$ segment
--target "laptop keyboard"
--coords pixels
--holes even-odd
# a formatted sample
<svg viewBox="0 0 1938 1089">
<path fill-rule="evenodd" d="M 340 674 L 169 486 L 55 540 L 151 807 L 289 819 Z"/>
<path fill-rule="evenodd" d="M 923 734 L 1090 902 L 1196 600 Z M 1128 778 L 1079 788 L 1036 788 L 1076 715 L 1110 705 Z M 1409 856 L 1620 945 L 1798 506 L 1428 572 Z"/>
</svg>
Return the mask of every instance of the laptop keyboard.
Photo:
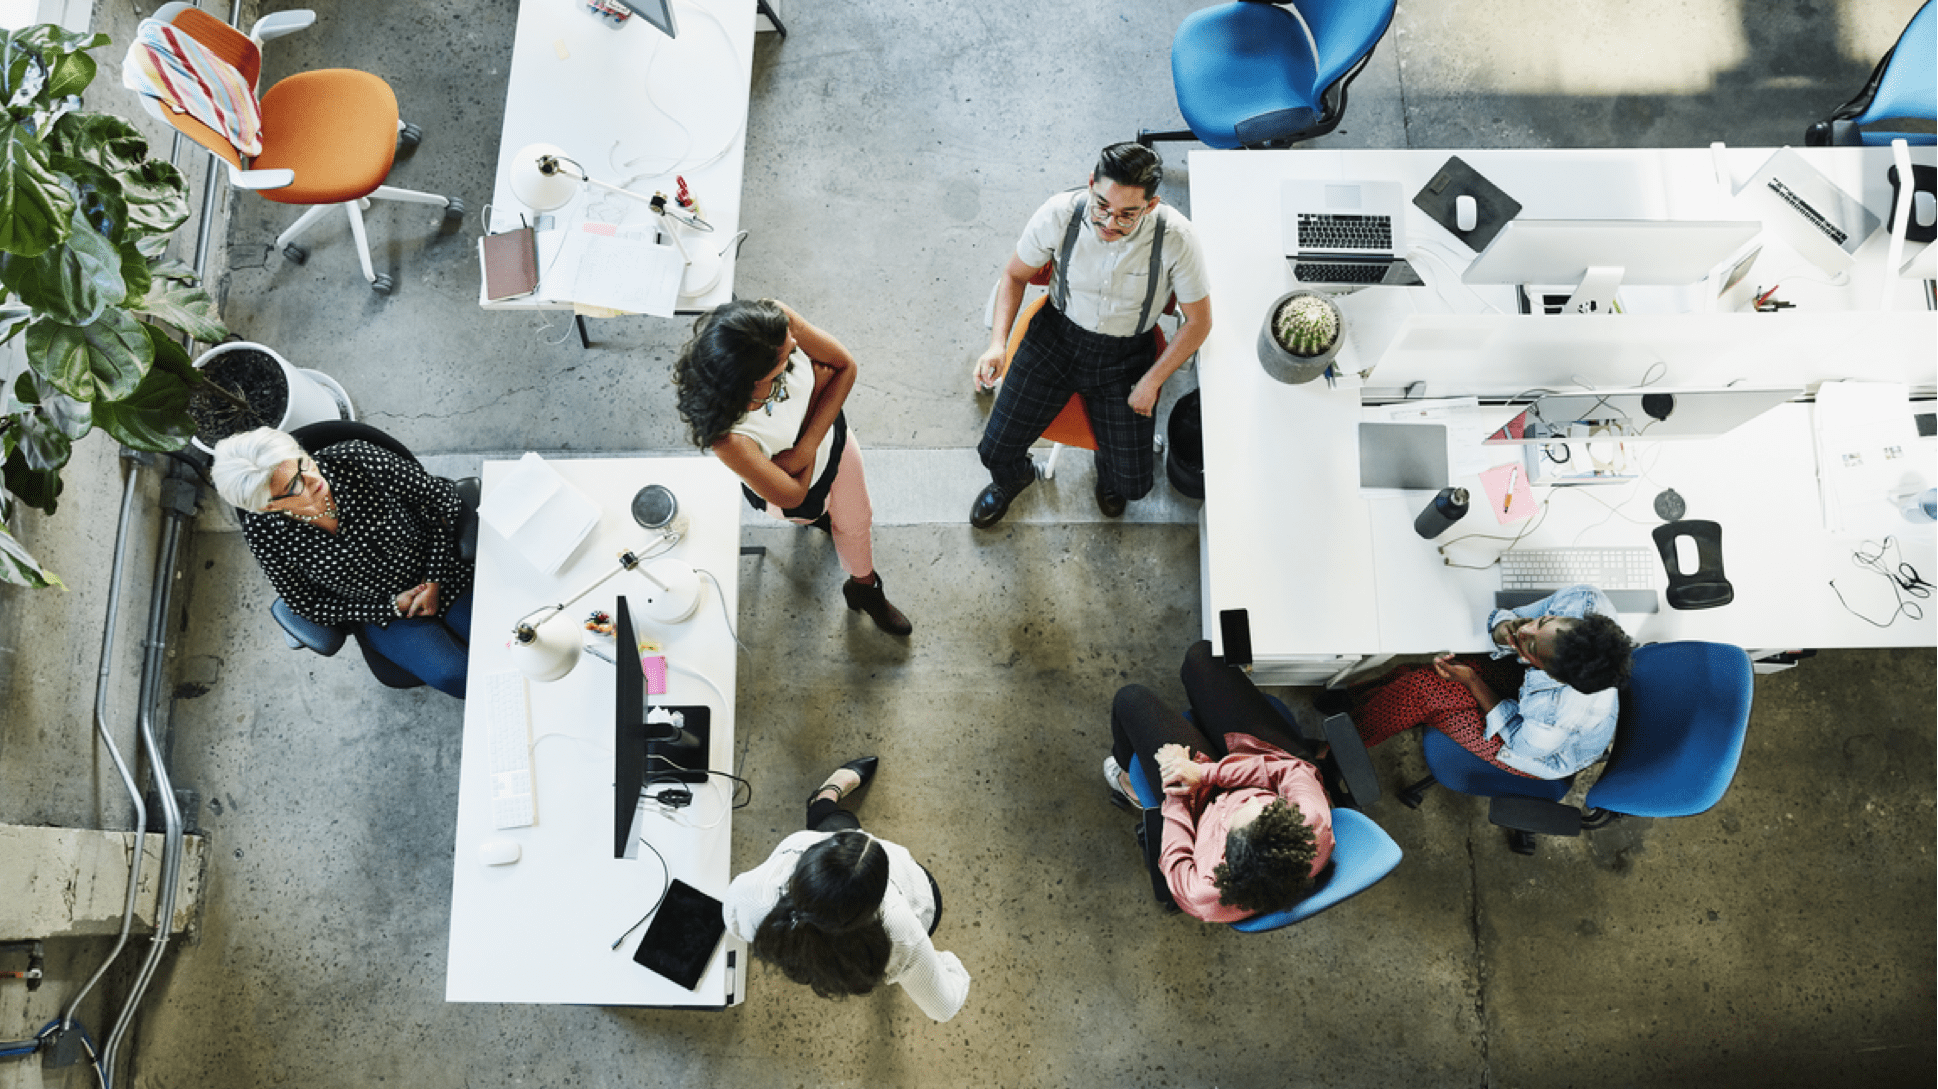
<svg viewBox="0 0 1938 1089">
<path fill-rule="evenodd" d="M 1841 247 L 1848 238 L 1848 234 L 1837 227 L 1777 178 L 1771 178 L 1768 183 L 1768 187 L 1777 197 L 1793 207 L 1811 224 Z"/>
<path fill-rule="evenodd" d="M 1294 263 L 1294 277 L 1301 283 L 1362 284 L 1381 284 L 1388 274 L 1388 264 L 1384 262 L 1372 263 L 1357 262 L 1327 263 L 1308 261 L 1298 261 Z"/>
<path fill-rule="evenodd" d="M 1300 250 L 1379 250 L 1389 252 L 1393 249 L 1391 217 L 1386 216 L 1300 213 L 1298 217 L 1298 237 Z"/>
</svg>

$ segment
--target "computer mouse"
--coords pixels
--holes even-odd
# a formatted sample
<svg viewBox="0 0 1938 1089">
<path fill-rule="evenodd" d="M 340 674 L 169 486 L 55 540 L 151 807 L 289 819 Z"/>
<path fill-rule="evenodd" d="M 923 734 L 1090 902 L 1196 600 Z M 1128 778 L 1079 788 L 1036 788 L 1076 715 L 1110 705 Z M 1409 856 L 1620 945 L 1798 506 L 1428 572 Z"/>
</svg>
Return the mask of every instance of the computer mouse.
<svg viewBox="0 0 1938 1089">
<path fill-rule="evenodd" d="M 482 842 L 479 847 L 478 854 L 480 862 L 488 866 L 498 866 L 516 863 L 521 858 L 521 846 L 515 841 L 504 839 L 491 839 Z"/>
<path fill-rule="evenodd" d="M 1473 230 L 1477 223 L 1477 203 L 1471 195 L 1461 194 L 1455 199 L 1455 213 L 1457 229 L 1462 232 L 1467 232 Z"/>
<path fill-rule="evenodd" d="M 1916 190 L 1914 194 L 1912 216 L 1912 222 L 1921 227 L 1930 227 L 1938 220 L 1938 199 L 1933 193 L 1923 190 Z"/>
</svg>

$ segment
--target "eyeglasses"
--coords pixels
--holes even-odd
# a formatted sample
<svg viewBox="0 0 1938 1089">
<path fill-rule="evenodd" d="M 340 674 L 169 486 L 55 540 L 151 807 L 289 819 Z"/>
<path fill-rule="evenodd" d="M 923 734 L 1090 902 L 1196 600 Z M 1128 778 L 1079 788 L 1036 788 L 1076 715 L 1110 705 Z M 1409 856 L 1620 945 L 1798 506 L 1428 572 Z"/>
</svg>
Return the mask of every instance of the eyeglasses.
<svg viewBox="0 0 1938 1089">
<path fill-rule="evenodd" d="M 1130 228 L 1145 214 L 1150 210 L 1151 205 L 1136 206 L 1129 212 L 1113 212 L 1103 203 L 1103 199 L 1092 189 L 1090 193 L 1093 208 L 1092 217 L 1095 222 L 1102 224 L 1106 222 L 1121 228 Z"/>
<path fill-rule="evenodd" d="M 274 497 L 276 501 L 290 500 L 305 494 L 306 490 L 305 475 L 314 465 L 306 459 L 298 459 L 298 467 L 285 490 Z"/>
</svg>

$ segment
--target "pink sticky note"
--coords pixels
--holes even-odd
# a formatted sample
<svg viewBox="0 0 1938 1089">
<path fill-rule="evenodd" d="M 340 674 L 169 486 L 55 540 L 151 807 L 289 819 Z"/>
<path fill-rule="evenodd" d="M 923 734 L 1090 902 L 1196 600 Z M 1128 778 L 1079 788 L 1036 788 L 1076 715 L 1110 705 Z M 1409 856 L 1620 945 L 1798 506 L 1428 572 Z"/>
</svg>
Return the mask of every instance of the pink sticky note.
<svg viewBox="0 0 1938 1089">
<path fill-rule="evenodd" d="M 641 665 L 647 684 L 647 694 L 662 695 L 667 692 L 667 666 L 665 657 L 660 654 L 641 655 Z"/>
<path fill-rule="evenodd" d="M 1536 511 L 1536 505 L 1525 469 L 1517 463 L 1496 466 L 1482 473 L 1480 479 L 1488 502 L 1500 524 L 1507 524 L 1530 518 Z"/>
</svg>

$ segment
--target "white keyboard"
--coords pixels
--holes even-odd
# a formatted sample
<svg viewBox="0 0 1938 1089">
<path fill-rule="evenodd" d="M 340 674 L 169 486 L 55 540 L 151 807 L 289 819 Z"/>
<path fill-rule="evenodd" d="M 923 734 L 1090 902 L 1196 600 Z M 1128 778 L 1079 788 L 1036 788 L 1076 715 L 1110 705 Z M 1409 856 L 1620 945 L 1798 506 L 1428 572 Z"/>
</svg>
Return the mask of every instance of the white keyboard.
<svg viewBox="0 0 1938 1089">
<path fill-rule="evenodd" d="M 1500 557 L 1502 590 L 1555 590 L 1586 583 L 1604 591 L 1651 590 L 1656 586 L 1660 562 L 1655 550 L 1647 547 L 1570 547 L 1560 548 L 1510 550 Z"/>
<path fill-rule="evenodd" d="M 483 700 L 490 752 L 493 822 L 496 829 L 523 827 L 535 824 L 535 807 L 529 721 L 525 679 L 521 673 L 509 671 L 487 674 L 470 694 L 472 700 Z"/>
</svg>

